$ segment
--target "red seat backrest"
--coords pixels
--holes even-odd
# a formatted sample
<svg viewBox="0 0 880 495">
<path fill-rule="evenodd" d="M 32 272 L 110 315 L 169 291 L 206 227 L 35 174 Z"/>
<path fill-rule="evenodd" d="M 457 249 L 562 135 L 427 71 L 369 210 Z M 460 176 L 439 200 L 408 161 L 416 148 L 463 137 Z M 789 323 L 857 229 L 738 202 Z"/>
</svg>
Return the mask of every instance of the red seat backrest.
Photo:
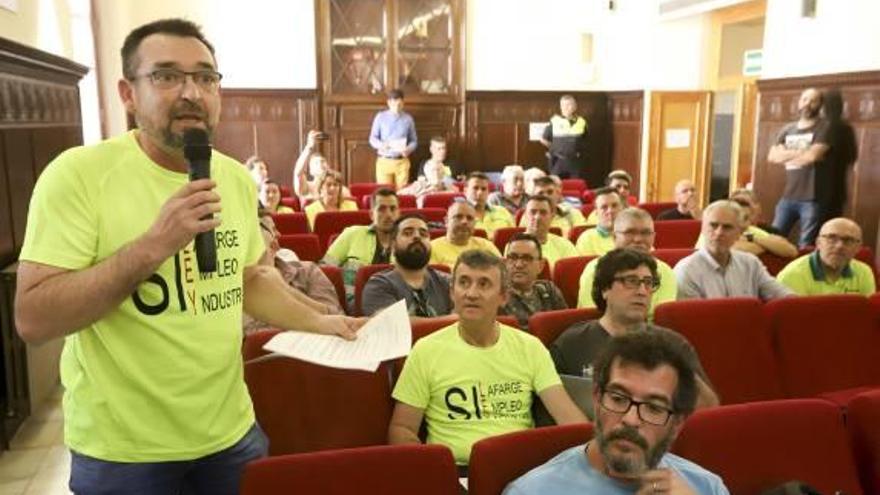
<svg viewBox="0 0 880 495">
<path fill-rule="evenodd" d="M 279 185 L 279 189 L 281 198 L 285 198 L 294 197 L 292 188 L 290 186 L 284 185 Z"/>
<path fill-rule="evenodd" d="M 858 395 L 850 400 L 847 406 L 846 422 L 862 487 L 867 494 L 875 494 L 880 493 L 880 419 L 880 389 Z"/>
<path fill-rule="evenodd" d="M 321 269 L 331 282 L 335 289 L 340 303 L 340 307 L 347 312 L 347 306 L 344 280 L 341 268 L 337 267 L 337 266 L 325 264 L 320 266 Z"/>
<path fill-rule="evenodd" d="M 493 238 L 493 242 L 502 254 L 504 253 L 507 244 L 514 235 L 521 232 L 525 232 L 525 228 L 521 227 L 503 227 L 495 230 Z"/>
<path fill-rule="evenodd" d="M 297 196 L 290 196 L 286 197 L 281 197 L 280 204 L 291 208 L 298 212 L 302 210 L 299 199 Z"/>
<path fill-rule="evenodd" d="M 677 202 L 647 202 L 645 203 L 638 204 L 638 208 L 640 208 L 646 211 L 650 214 L 652 218 L 656 220 L 659 214 L 664 211 L 673 208 L 677 207 Z"/>
<path fill-rule="evenodd" d="M 655 258 L 664 262 L 671 267 L 673 267 L 682 259 L 694 253 L 696 249 L 692 248 L 676 248 L 656 249 L 651 253 Z"/>
<path fill-rule="evenodd" d="M 823 493 L 833 494 L 840 490 L 849 495 L 862 494 L 840 409 L 830 402 L 818 399 L 799 399 L 749 403 L 711 408 L 699 411 L 689 418 L 673 448 L 673 452 L 719 475 L 733 495 L 758 495 L 766 490 L 792 480 L 799 480 L 807 483 Z"/>
<path fill-rule="evenodd" d="M 398 195 L 398 208 L 416 208 L 417 206 L 416 196 L 410 195 Z M 361 209 L 370 210 L 372 205 L 372 194 L 366 195 L 360 198 L 359 207 Z"/>
<path fill-rule="evenodd" d="M 867 299 L 857 295 L 826 295 L 793 297 L 772 300 L 765 304 L 765 311 L 768 316 L 784 388 L 790 397 L 801 397 L 862 386 L 880 384 L 880 360 L 877 356 L 877 351 L 880 347 L 880 334 Z"/>
<path fill-rule="evenodd" d="M 387 430 L 392 410 L 389 370 L 385 363 L 375 372 L 340 369 L 317 365 L 291 358 L 281 357 L 245 364 L 244 376 L 252 399 L 257 420 L 270 439 L 270 454 L 275 455 L 370 445 L 381 445 L 387 441 Z"/>
<path fill-rule="evenodd" d="M 588 229 L 593 228 L 592 226 L 584 225 L 577 225 L 572 227 L 569 231 L 568 238 L 573 244 L 576 244 L 578 239 L 583 232 Z"/>
<path fill-rule="evenodd" d="M 386 187 L 393 190 L 395 189 L 394 185 L 386 184 L 374 183 L 353 183 L 349 185 L 349 189 L 351 196 L 358 200 L 362 197 L 369 196 L 378 189 L 382 187 Z"/>
<path fill-rule="evenodd" d="M 533 468 L 538 467 L 566 449 L 585 444 L 593 436 L 593 428 L 591 424 L 583 423 L 532 429 L 486 438 L 475 443 L 472 448 L 469 467 L 468 493 L 472 495 L 499 495 L 507 485 Z"/>
<path fill-rule="evenodd" d="M 306 215 L 300 212 L 294 212 L 296 213 L 274 214 L 271 215 L 276 227 L 281 234 L 294 234 L 309 233 L 310 231 Z"/>
<path fill-rule="evenodd" d="M 320 239 L 322 248 L 325 249 L 329 246 L 329 239 L 332 234 L 339 234 L 347 227 L 354 225 L 369 225 L 373 222 L 370 217 L 370 212 L 365 210 L 357 210 L 353 211 L 327 211 L 318 213 L 315 218 L 314 227 L 314 232 Z"/>
<path fill-rule="evenodd" d="M 576 309 L 569 309 L 539 312 L 532 315 L 529 319 L 529 330 L 534 335 L 548 347 L 570 326 L 579 322 L 599 319 L 602 315 L 597 308 L 578 308 Z"/>
<path fill-rule="evenodd" d="M 377 272 L 392 268 L 392 264 L 372 264 L 359 267 L 355 275 L 354 288 L 354 301 L 353 316 L 363 316 L 362 303 L 362 295 L 364 287 L 371 276 Z"/>
<path fill-rule="evenodd" d="M 450 450 L 442 445 L 396 445 L 388 446 L 367 447 L 264 458 L 248 463 L 242 476 L 241 495 L 287 495 L 293 493 L 307 494 L 346 495 L 356 493 L 446 495 L 458 495 L 459 491 L 457 469 Z"/>
<path fill-rule="evenodd" d="M 423 201 L 423 208 L 439 208 L 445 210 L 458 198 L 464 198 L 464 194 L 453 192 L 446 192 L 442 193 L 430 193 L 424 196 Z"/>
<path fill-rule="evenodd" d="M 784 398 L 784 394 L 780 378 L 778 365 L 773 350 L 769 323 L 764 313 L 761 301 L 755 298 L 731 298 L 727 299 L 691 300 L 667 302 L 657 307 L 655 313 L 656 324 L 679 332 L 693 345 L 710 380 L 722 403 L 727 404 Z"/>
<path fill-rule="evenodd" d="M 557 260 L 553 272 L 553 281 L 562 292 L 569 307 L 573 308 L 577 306 L 579 291 L 579 284 L 581 275 L 585 267 L 596 256 L 577 256 Z"/>
<path fill-rule="evenodd" d="M 564 191 L 572 190 L 578 192 L 578 197 L 580 197 L 581 193 L 588 188 L 587 182 L 585 180 L 578 178 L 570 178 L 568 179 L 562 179 L 561 182 L 562 187 L 560 188 Z"/>
<path fill-rule="evenodd" d="M 300 260 L 307 261 L 317 262 L 323 257 L 324 251 L 316 234 L 284 234 L 279 237 L 279 245 L 284 248 L 290 249 L 294 251 Z"/>
<path fill-rule="evenodd" d="M 775 277 L 786 265 L 792 261 L 792 258 L 785 258 L 765 251 L 758 256 L 762 263 L 767 269 L 770 275 Z"/>
<path fill-rule="evenodd" d="M 263 346 L 274 336 L 283 330 L 275 328 L 268 328 L 258 330 L 249 334 L 244 338 L 242 346 L 242 353 L 243 361 L 248 361 L 270 353 L 267 351 L 263 350 Z"/>
<path fill-rule="evenodd" d="M 658 249 L 673 248 L 693 248 L 695 245 L 699 236 L 701 228 L 701 222 L 698 220 L 672 220 L 670 221 L 656 222 L 654 228 L 656 233 L 654 246 Z"/>
</svg>

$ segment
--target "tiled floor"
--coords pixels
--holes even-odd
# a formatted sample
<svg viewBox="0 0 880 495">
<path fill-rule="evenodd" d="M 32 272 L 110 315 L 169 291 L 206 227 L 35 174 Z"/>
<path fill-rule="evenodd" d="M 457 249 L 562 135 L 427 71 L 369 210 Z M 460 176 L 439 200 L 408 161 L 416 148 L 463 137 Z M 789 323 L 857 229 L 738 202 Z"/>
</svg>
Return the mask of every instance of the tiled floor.
<svg viewBox="0 0 880 495">
<path fill-rule="evenodd" d="M 69 478 L 70 462 L 69 450 L 63 445 L 63 418 L 61 410 L 61 388 L 28 418 L 16 434 L 11 443 L 11 450 L 0 453 L 0 495 L 58 495 L 71 493 L 67 487 Z"/>
</svg>

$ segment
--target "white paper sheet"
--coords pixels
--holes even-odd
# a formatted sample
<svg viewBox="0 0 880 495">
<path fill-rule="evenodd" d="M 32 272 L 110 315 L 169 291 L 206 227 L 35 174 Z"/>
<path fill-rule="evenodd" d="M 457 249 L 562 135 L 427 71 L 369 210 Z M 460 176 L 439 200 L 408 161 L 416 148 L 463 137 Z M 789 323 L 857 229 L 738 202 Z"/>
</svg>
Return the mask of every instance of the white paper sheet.
<svg viewBox="0 0 880 495">
<path fill-rule="evenodd" d="M 392 152 L 402 153 L 406 150 L 407 142 L 407 138 L 402 138 L 394 139 L 390 139 L 386 142 L 389 148 Z"/>
<path fill-rule="evenodd" d="M 543 138 L 543 133 L 549 123 L 550 122 L 529 122 L 529 141 L 539 141 Z"/>
<path fill-rule="evenodd" d="M 405 300 L 401 300 L 376 314 L 359 330 L 357 340 L 347 341 L 336 336 L 294 331 L 281 332 L 264 345 L 263 349 L 281 355 L 291 357 L 316 364 L 337 368 L 375 371 L 381 362 L 408 355 L 411 347 L 412 333 Z"/>
</svg>

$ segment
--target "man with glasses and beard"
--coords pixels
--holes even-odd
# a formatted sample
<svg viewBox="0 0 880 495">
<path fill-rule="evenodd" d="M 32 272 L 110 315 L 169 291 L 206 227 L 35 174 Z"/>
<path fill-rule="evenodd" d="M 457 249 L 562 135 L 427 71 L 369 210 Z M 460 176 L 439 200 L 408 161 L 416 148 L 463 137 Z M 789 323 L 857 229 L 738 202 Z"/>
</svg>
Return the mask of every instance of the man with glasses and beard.
<svg viewBox="0 0 880 495">
<path fill-rule="evenodd" d="M 409 214 L 400 217 L 394 224 L 392 235 L 394 268 L 373 275 L 365 286 L 362 298 L 362 307 L 364 314 L 368 316 L 402 299 L 406 300 L 408 311 L 411 317 L 436 317 L 450 314 L 452 306 L 448 276 L 428 266 L 431 253 L 431 248 L 428 225 L 424 218 L 416 214 Z"/>
<path fill-rule="evenodd" d="M 660 329 L 655 331 L 628 333 L 611 339 L 595 362 L 595 377 L 593 399 L 596 409 L 594 439 L 585 445 L 570 448 L 511 483 L 504 491 L 504 495 L 522 495 L 552 493 L 556 495 L 579 494 L 701 494 L 724 495 L 729 493 L 721 478 L 696 464 L 667 452 L 689 415 L 694 411 L 698 396 L 697 374 L 689 357 L 690 345 L 679 335 L 671 331 Z"/>
<path fill-rule="evenodd" d="M 828 174 L 833 175 L 832 164 L 826 163 L 825 157 L 830 149 L 828 123 L 818 116 L 823 103 L 822 94 L 814 88 L 809 88 L 801 94 L 798 105 L 799 120 L 786 126 L 780 131 L 775 145 L 770 148 L 767 159 L 772 164 L 784 166 L 786 178 L 784 192 L 776 207 L 773 226 L 785 236 L 789 234 L 795 223 L 800 219 L 800 237 L 798 243 L 800 249 L 813 244 L 819 229 L 820 222 L 826 217 L 825 211 L 830 210 L 829 197 L 833 195 L 832 181 Z"/>
</svg>

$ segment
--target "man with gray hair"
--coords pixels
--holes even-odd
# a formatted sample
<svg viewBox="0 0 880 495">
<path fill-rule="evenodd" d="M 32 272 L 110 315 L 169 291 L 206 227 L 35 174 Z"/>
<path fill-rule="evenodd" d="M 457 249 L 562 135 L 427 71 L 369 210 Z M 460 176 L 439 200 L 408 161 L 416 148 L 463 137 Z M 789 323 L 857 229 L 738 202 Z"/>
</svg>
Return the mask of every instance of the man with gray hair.
<svg viewBox="0 0 880 495">
<path fill-rule="evenodd" d="M 709 205 L 703 213 L 702 222 L 702 234 L 706 243 L 693 254 L 681 260 L 674 269 L 678 283 L 678 299 L 741 297 L 758 297 L 763 300 L 789 296 L 794 293 L 773 278 L 758 258 L 752 254 L 731 249 L 742 234 L 745 227 L 745 215 L 741 206 L 731 200 L 719 200 Z"/>
<path fill-rule="evenodd" d="M 524 185 L 524 169 L 519 165 L 507 165 L 503 170 L 501 175 L 502 187 L 500 191 L 496 191 L 490 194 L 487 203 L 491 206 L 501 207 L 505 208 L 512 214 L 516 214 L 517 210 L 524 208 L 528 200 L 528 195 L 525 194 Z"/>
</svg>

